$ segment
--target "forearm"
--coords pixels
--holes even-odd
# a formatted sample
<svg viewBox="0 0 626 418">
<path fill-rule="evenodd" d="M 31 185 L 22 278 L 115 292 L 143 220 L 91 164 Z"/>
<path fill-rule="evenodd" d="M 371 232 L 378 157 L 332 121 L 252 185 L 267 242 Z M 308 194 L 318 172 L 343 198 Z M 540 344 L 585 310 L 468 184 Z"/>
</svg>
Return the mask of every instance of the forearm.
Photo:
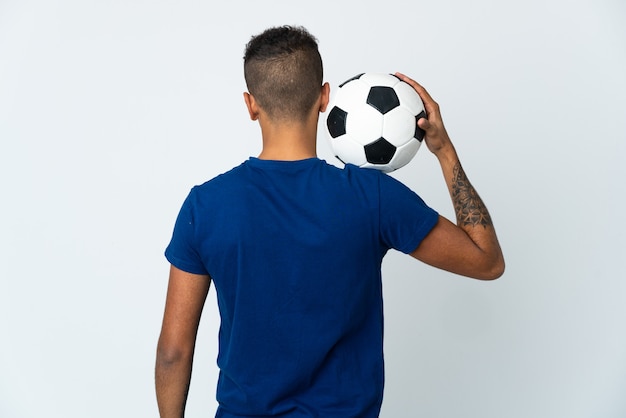
<svg viewBox="0 0 626 418">
<path fill-rule="evenodd" d="M 450 145 L 450 149 L 438 156 L 442 170 L 452 201 L 456 217 L 457 225 L 465 230 L 470 234 L 475 233 L 475 226 L 483 226 L 479 231 L 486 231 L 488 227 L 493 225 L 490 214 L 482 200 L 468 178 L 453 147 Z"/>
<path fill-rule="evenodd" d="M 157 356 L 155 371 L 156 394 L 159 411 L 161 418 L 180 418 L 184 417 L 185 406 L 187 398 L 191 377 L 193 353 L 185 355 L 179 355 L 168 358 L 168 356 L 159 352 Z"/>
<path fill-rule="evenodd" d="M 485 204 L 469 180 L 464 170 L 454 147 L 450 145 L 436 153 L 450 194 L 456 217 L 457 226 L 465 231 L 469 237 L 482 252 L 488 261 L 493 262 L 496 269 L 503 269 L 503 257 L 492 220 Z"/>
</svg>

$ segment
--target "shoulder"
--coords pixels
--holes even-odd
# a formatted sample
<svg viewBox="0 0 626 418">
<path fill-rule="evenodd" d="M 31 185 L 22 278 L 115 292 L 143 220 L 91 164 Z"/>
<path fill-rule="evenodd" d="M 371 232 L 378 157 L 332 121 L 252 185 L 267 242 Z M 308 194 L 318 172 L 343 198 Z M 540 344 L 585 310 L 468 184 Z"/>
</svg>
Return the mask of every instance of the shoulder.
<svg viewBox="0 0 626 418">
<path fill-rule="evenodd" d="M 232 194 L 232 190 L 238 188 L 237 183 L 241 184 L 241 168 L 243 164 L 238 166 L 207 180 L 202 183 L 198 183 L 190 188 L 183 202 L 182 207 L 182 211 L 192 211 L 201 210 L 210 207 L 216 202 L 220 202 L 224 196 Z"/>
<path fill-rule="evenodd" d="M 195 185 L 193 189 L 200 191 L 213 188 L 222 186 L 236 181 L 241 178 L 245 171 L 246 163 L 244 162 L 239 165 L 234 167 L 229 170 L 219 174 L 200 184 Z"/>
<path fill-rule="evenodd" d="M 230 190 L 235 189 L 242 186 L 245 181 L 245 163 L 243 163 L 225 172 L 219 174 L 214 177 L 209 179 L 202 183 L 194 185 L 191 189 L 189 196 L 198 199 L 213 196 L 222 193 L 226 193 Z"/>
<path fill-rule="evenodd" d="M 375 184 L 378 189 L 383 193 L 388 192 L 396 192 L 400 193 L 405 192 L 413 193 L 410 188 L 399 180 L 387 173 L 380 170 L 368 168 L 362 168 L 347 163 L 343 170 L 346 176 L 355 182 Z"/>
<path fill-rule="evenodd" d="M 336 167 L 329 164 L 328 165 L 333 168 L 329 170 L 336 170 L 338 176 L 344 177 L 352 182 L 361 183 L 371 183 L 376 184 L 380 182 L 382 178 L 388 177 L 386 174 L 379 170 L 371 169 L 367 168 L 363 168 L 350 164 L 345 164 L 345 166 L 341 168 Z"/>
</svg>

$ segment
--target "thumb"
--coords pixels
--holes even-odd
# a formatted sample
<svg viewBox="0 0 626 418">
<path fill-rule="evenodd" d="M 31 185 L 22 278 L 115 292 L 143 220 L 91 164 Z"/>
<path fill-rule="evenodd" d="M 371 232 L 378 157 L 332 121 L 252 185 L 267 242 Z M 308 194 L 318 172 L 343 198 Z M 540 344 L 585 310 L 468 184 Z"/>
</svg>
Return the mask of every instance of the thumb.
<svg viewBox="0 0 626 418">
<path fill-rule="evenodd" d="M 425 131 L 429 130 L 431 126 L 431 124 L 428 120 L 427 118 L 423 117 L 421 118 L 419 118 L 417 122 L 418 127 Z"/>
</svg>

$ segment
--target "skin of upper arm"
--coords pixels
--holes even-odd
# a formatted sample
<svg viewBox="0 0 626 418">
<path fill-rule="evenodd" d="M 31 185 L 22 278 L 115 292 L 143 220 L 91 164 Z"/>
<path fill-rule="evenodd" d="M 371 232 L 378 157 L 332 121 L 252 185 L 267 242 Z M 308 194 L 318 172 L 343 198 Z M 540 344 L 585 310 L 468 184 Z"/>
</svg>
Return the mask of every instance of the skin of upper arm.
<svg viewBox="0 0 626 418">
<path fill-rule="evenodd" d="M 436 225 L 418 246 L 410 255 L 415 258 L 431 266 L 464 276 L 484 280 L 493 280 L 501 275 L 499 264 L 500 260 L 479 248 L 470 238 L 465 231 L 441 215 Z"/>
<path fill-rule="evenodd" d="M 211 278 L 207 275 L 201 275 L 185 272 L 171 265 L 164 315 L 158 347 L 162 360 L 169 362 L 177 360 L 180 356 L 192 353 L 195 345 L 195 341 L 202 311 L 210 286 Z"/>
</svg>

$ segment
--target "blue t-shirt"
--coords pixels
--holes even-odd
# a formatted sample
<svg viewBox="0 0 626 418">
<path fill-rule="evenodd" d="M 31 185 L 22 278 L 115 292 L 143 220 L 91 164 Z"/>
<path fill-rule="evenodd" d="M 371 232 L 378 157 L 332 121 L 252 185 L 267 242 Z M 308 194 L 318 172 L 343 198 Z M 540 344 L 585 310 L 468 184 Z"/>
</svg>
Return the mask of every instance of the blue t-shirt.
<svg viewBox="0 0 626 418">
<path fill-rule="evenodd" d="M 382 257 L 392 248 L 407 253 L 414 250 L 437 222 L 438 214 L 426 205 L 418 195 L 393 178 L 379 171 L 346 165 L 342 170 L 316 158 L 297 161 L 273 161 L 251 158 L 239 166 L 191 190 L 180 211 L 165 257 L 177 268 L 192 273 L 210 275 L 215 286 L 221 319 L 218 361 L 220 373 L 217 389 L 218 417 L 377 417 L 381 406 L 384 380 L 383 357 L 383 315 L 381 269 Z"/>
</svg>

